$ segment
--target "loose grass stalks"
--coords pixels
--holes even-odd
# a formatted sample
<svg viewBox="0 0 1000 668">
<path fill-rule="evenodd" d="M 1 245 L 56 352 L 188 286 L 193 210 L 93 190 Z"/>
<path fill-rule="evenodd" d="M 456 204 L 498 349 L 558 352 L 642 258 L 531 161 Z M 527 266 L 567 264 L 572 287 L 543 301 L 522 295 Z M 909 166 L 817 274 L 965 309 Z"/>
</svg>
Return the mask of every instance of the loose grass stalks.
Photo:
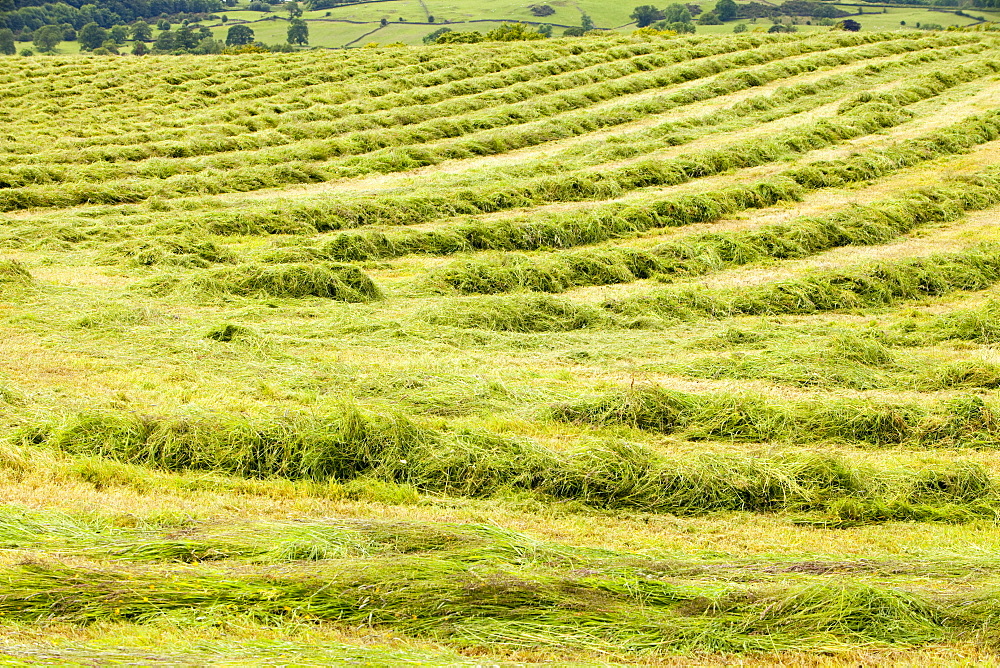
<svg viewBox="0 0 1000 668">
<path fill-rule="evenodd" d="M 300 298 L 313 296 L 354 303 L 375 301 L 383 298 L 382 292 L 369 276 L 353 265 L 321 264 L 303 264 L 272 266 L 248 264 L 222 268 L 180 279 L 170 276 L 154 279 L 146 285 L 156 293 L 177 292 L 204 295 L 234 295 L 252 297 L 271 297 Z"/>
<path fill-rule="evenodd" d="M 958 252 L 874 263 L 858 267 L 814 273 L 802 278 L 744 288 L 713 291 L 705 289 L 688 289 L 608 302 L 605 307 L 618 314 L 645 315 L 653 313 L 665 316 L 687 318 L 706 317 L 729 317 L 739 315 L 796 314 L 891 305 L 903 300 L 942 295 L 958 290 L 981 290 L 1000 282 L 1000 244 L 983 243 Z"/>
<path fill-rule="evenodd" d="M 941 363 L 935 363 L 906 354 L 897 354 L 875 337 L 867 337 L 845 332 L 826 340 L 809 344 L 803 349 L 796 349 L 784 342 L 769 349 L 756 352 L 741 352 L 728 355 L 717 353 L 660 367 L 662 372 L 689 377 L 742 380 L 761 379 L 793 386 L 833 386 L 864 390 L 883 389 L 929 391 L 952 389 L 1000 389 L 1000 365 L 978 359 Z M 705 340 L 707 346 L 716 348 L 727 339 Z M 739 337 L 746 333 L 741 330 L 730 330 L 723 337 Z"/>
<path fill-rule="evenodd" d="M 567 331 L 595 327 L 660 328 L 669 319 L 723 318 L 744 315 L 808 314 L 834 310 L 889 306 L 905 300 L 938 296 L 959 290 L 982 290 L 1000 282 L 1000 244 L 982 243 L 959 252 L 875 263 L 833 271 L 816 272 L 797 279 L 747 287 L 712 290 L 705 288 L 669 289 L 641 297 L 623 298 L 606 302 L 600 308 L 546 295 L 516 294 L 500 298 L 483 297 L 454 300 L 446 306 L 426 310 L 418 316 L 430 324 L 468 328 L 522 332 Z"/>
<path fill-rule="evenodd" d="M 22 443 L 39 443 L 78 456 L 96 456 L 130 464 L 176 471 L 208 471 L 252 478 L 280 477 L 295 480 L 381 480 L 429 492 L 478 497 L 519 489 L 599 507 L 620 507 L 687 514 L 724 510 L 815 512 L 850 521 L 918 520 L 962 521 L 981 516 L 993 517 L 1000 508 L 1000 487 L 980 466 L 962 463 L 947 467 L 889 471 L 853 466 L 843 459 L 810 455 L 765 458 L 734 455 L 668 459 L 641 445 L 614 441 L 567 453 L 556 452 L 527 441 L 481 433 L 434 431 L 398 415 L 369 414 L 347 407 L 342 414 L 321 418 L 304 416 L 258 419 L 232 415 L 181 415 L 162 419 L 112 411 L 79 414 L 65 421 L 22 432 Z M 974 397 L 949 403 L 930 414 L 917 407 L 846 401 L 822 405 L 772 404 L 748 395 L 695 396 L 652 388 L 610 395 L 552 409 L 556 419 L 603 425 L 625 425 L 665 432 L 682 432 L 689 437 L 749 441 L 797 439 L 851 442 L 882 446 L 913 442 L 924 445 L 996 447 L 1000 436 L 993 409 Z"/>
<path fill-rule="evenodd" d="M 4 291 L 12 288 L 21 288 L 30 286 L 34 284 L 34 279 L 29 271 L 21 262 L 14 260 L 0 259 L 0 291 Z"/>
<path fill-rule="evenodd" d="M 195 563 L 209 561 L 240 560 L 246 563 L 277 563 L 377 557 L 394 558 L 415 553 L 467 564 L 499 562 L 527 566 L 542 564 L 569 567 L 586 565 L 625 569 L 650 561 L 634 554 L 546 542 L 490 524 L 459 524 L 340 518 L 291 523 L 253 522 L 225 526 L 200 525 L 189 518 L 155 515 L 151 520 L 88 513 L 68 514 L 49 511 L 32 511 L 10 506 L 0 508 L 0 547 L 27 550 L 43 549 L 60 553 L 126 562 Z M 371 479 L 359 479 L 345 485 L 329 485 L 326 491 L 345 488 L 389 486 Z M 178 529 L 183 530 L 184 538 L 177 538 Z"/>
<path fill-rule="evenodd" d="M 1000 342 L 1000 302 L 991 299 L 981 306 L 973 309 L 958 309 L 935 319 L 928 328 L 931 334 L 939 340 L 958 340 L 969 341 L 989 345 Z"/>
<path fill-rule="evenodd" d="M 57 146 L 71 146 L 70 152 L 44 152 L 52 162 L 112 162 L 142 160 L 151 157 L 183 157 L 221 150 L 245 149 L 314 135 L 309 130 L 323 131 L 326 122 L 354 115 L 357 129 L 365 129 L 366 118 L 374 112 L 396 109 L 406 114 L 409 107 L 492 91 L 532 81 L 539 76 L 552 76 L 604 62 L 635 58 L 647 68 L 655 67 L 661 55 L 671 62 L 676 51 L 682 60 L 802 39 L 757 35 L 750 40 L 691 37 L 671 41 L 639 42 L 625 38 L 527 45 L 507 44 L 500 48 L 476 47 L 409 49 L 388 59 L 365 59 L 359 50 L 341 60 L 328 53 L 311 58 L 296 53 L 294 64 L 271 55 L 252 65 L 245 60 L 223 68 L 224 81 L 218 81 L 202 66 L 204 59 L 172 60 L 180 69 L 150 72 L 120 67 L 104 81 L 89 79 L 84 72 L 68 86 L 76 92 L 97 96 L 125 72 L 134 80 L 141 79 L 141 96 L 134 102 L 149 102 L 162 112 L 175 114 L 170 128 L 159 127 L 152 143 L 147 132 L 113 133 L 74 138 L 61 138 Z M 186 83 L 190 94 L 239 102 L 241 109 L 233 110 L 230 105 L 210 105 L 203 113 L 191 113 L 189 105 L 163 104 L 163 97 L 176 104 L 175 86 Z M 22 90 L 32 93 L 33 102 L 13 103 L 25 115 L 48 102 L 50 97 L 29 83 Z M 191 138 L 191 127 L 215 130 L 221 138 Z M 927 46 L 962 43 L 953 39 L 942 41 L 926 37 L 920 41 Z M 66 76 L 65 71 L 32 72 L 32 76 Z M 10 101 L 17 97 L 17 89 L 4 88 Z M 912 41 L 912 36 L 892 36 L 902 41 Z M 234 126 L 249 132 L 233 134 Z M 309 93 L 303 105 L 303 88 Z M 239 78 L 224 76 L 238 72 Z M 270 85 L 280 80 L 281 88 Z"/>
<path fill-rule="evenodd" d="M 602 91 L 570 96 L 556 104 L 538 103 L 542 111 L 532 113 L 491 111 L 488 118 L 450 118 L 426 128 L 413 126 L 394 139 L 381 130 L 369 138 L 356 134 L 347 139 L 305 142 L 300 150 L 290 146 L 268 149 L 255 159 L 247 154 L 237 167 L 231 154 L 208 170 L 192 163 L 191 168 L 204 174 L 182 173 L 162 178 L 129 178 L 123 173 L 116 178 L 113 167 L 96 168 L 100 183 L 72 180 L 59 185 L 27 186 L 0 192 L 0 210 L 16 210 L 28 207 L 69 206 L 86 202 L 111 204 L 143 201 L 150 198 L 247 191 L 291 183 L 307 183 L 371 173 L 401 171 L 446 160 L 507 151 L 596 130 L 607 124 L 623 123 L 672 107 L 724 93 L 754 85 L 759 78 L 735 76 L 724 86 L 720 83 L 707 84 L 704 91 L 687 90 L 659 101 L 659 107 L 651 100 L 639 101 L 635 110 L 617 109 L 614 114 L 579 116 L 524 124 L 536 116 L 545 118 L 561 108 L 592 104 L 591 100 L 635 91 L 635 85 L 623 83 L 620 91 L 613 83 L 601 83 Z M 675 75 L 682 80 L 710 75 L 708 63 L 695 63 Z M 732 56 L 730 65 L 748 64 L 740 60 L 769 60 L 758 52 L 742 52 L 739 58 Z M 317 162 L 345 152 L 365 154 L 323 165 Z M 484 128 L 496 127 L 520 123 L 520 130 L 485 134 Z M 665 75 L 645 73 L 650 85 L 662 85 Z M 796 46 L 807 53 L 822 46 L 804 41 Z M 548 191 L 559 184 L 543 179 L 537 187 Z M 474 131 L 478 133 L 461 140 L 447 138 Z M 376 150 L 380 142 L 400 145 Z M 491 200 L 510 197 L 494 192 Z M 593 180 L 594 175 L 586 175 L 582 181 Z M 261 163 L 243 167 L 247 161 Z M 885 36 L 864 38 L 884 40 Z M 349 226 L 342 220 L 337 227 Z M 34 167 L 30 178 L 37 178 Z M 837 58 L 823 54 L 822 59 Z M 152 169 L 162 168 L 158 162 Z"/>
<path fill-rule="evenodd" d="M 548 172 L 563 172 L 621 159 L 630 159 L 661 150 L 666 146 L 678 146 L 715 132 L 728 132 L 810 111 L 829 102 L 847 88 L 888 80 L 891 73 L 900 70 L 911 70 L 924 64 L 942 61 L 965 60 L 970 54 L 978 54 L 987 48 L 983 43 L 911 53 L 899 59 L 868 62 L 853 69 L 806 82 L 786 85 L 767 93 L 746 97 L 731 105 L 715 109 L 707 114 L 662 122 L 652 126 L 618 133 L 601 141 L 577 142 L 543 159 L 532 161 L 516 167 L 516 175 L 521 178 Z M 841 65 L 864 59 L 857 49 L 825 54 L 830 63 Z M 873 54 L 884 54 L 904 47 L 908 51 L 918 46 L 896 41 L 864 47 Z M 791 63 L 780 63 L 763 68 L 771 79 L 770 70 L 780 67 L 791 71 L 806 65 L 802 60 Z M 744 69 L 746 74 L 757 78 L 759 73 Z M 498 176 L 507 173 L 507 168 L 494 171 Z"/>
<path fill-rule="evenodd" d="M 988 643 L 995 626 L 996 602 L 987 591 L 949 597 L 933 597 L 878 585 L 831 583 L 770 586 L 672 584 L 650 574 L 601 572 L 574 575 L 542 568 L 471 567 L 444 559 L 422 557 L 362 562 L 352 566 L 304 570 L 297 578 L 203 568 L 166 578 L 158 572 L 136 570 L 127 573 L 29 564 L 8 570 L 0 580 L 0 611 L 6 618 L 31 622 L 45 620 L 84 623 L 124 620 L 143 623 L 177 611 L 197 610 L 204 617 L 238 615 L 267 622 L 286 618 L 332 622 L 343 625 L 384 627 L 469 648 L 589 650 L 615 656 L 646 656 L 691 651 L 732 652 L 798 650 L 828 651 L 864 645 L 911 647 L 954 642 Z"/>
<path fill-rule="evenodd" d="M 811 163 L 750 185 L 730 187 L 697 195 L 652 199 L 641 204 L 610 204 L 582 214 L 560 214 L 488 221 L 472 221 L 428 231 L 400 231 L 391 233 L 368 231 L 343 233 L 312 252 L 313 256 L 339 260 L 361 260 L 397 257 L 412 253 L 447 254 L 478 250 L 537 250 L 572 247 L 640 234 L 654 229 L 715 221 L 742 210 L 771 206 L 778 202 L 799 200 L 805 191 L 873 179 L 940 157 L 962 152 L 1000 137 L 1000 113 L 990 112 L 980 117 L 967 118 L 953 125 L 880 150 L 869 150 L 849 158 Z M 254 229 L 263 231 L 258 222 Z M 274 259 L 281 259 L 279 250 Z"/>
<path fill-rule="evenodd" d="M 824 218 L 802 218 L 790 224 L 775 225 L 749 231 L 706 233 L 659 245 L 647 251 L 627 248 L 611 248 L 555 254 L 538 258 L 512 254 L 464 260 L 436 269 L 421 281 L 422 287 L 468 294 L 492 294 L 517 290 L 557 292 L 580 286 L 630 282 L 634 280 L 675 275 L 698 275 L 731 267 L 773 259 L 801 258 L 840 246 L 882 244 L 928 223 L 955 220 L 965 211 L 985 209 L 1000 202 L 1000 176 L 995 169 L 989 169 L 951 185 L 917 190 L 910 193 L 864 206 L 857 206 Z"/>
<path fill-rule="evenodd" d="M 131 562 L 174 562 L 191 563 L 237 559 L 252 563 L 271 563 L 371 557 L 378 555 L 391 557 L 422 552 L 465 563 L 496 561 L 523 564 L 543 562 L 554 564 L 605 563 L 625 566 L 636 560 L 636 555 L 547 543 L 491 525 L 462 525 L 342 519 L 333 519 L 316 523 L 257 523 L 227 527 L 223 532 L 199 527 L 187 519 L 165 524 L 159 516 L 150 522 L 131 520 L 121 527 L 121 517 L 32 511 L 10 506 L 0 508 L 0 547 L 8 549 L 43 549 L 61 553 Z M 344 488 L 378 487 L 377 481 L 360 479 L 346 485 L 330 485 L 329 493 Z M 184 539 L 175 536 L 178 528 L 186 530 Z"/>
<path fill-rule="evenodd" d="M 662 113 L 676 107 L 745 89 L 788 75 L 788 71 L 808 71 L 843 60 L 836 54 L 823 53 L 811 62 L 785 64 L 725 77 L 697 88 L 690 88 L 678 93 L 643 100 L 631 105 L 619 105 L 609 114 L 579 114 L 572 116 L 559 116 L 535 125 L 523 123 L 523 114 L 512 120 L 501 120 L 500 125 L 519 124 L 518 128 L 483 136 L 477 133 L 461 141 L 452 141 L 440 146 L 414 146 L 409 143 L 373 152 L 355 159 L 348 159 L 333 167 L 334 176 L 345 178 L 373 172 L 395 172 L 438 163 L 444 160 L 494 154 L 574 136 L 638 120 L 652 113 Z M 815 45 L 802 42 L 793 46 L 765 47 L 748 54 L 742 52 L 715 62 L 708 61 L 694 62 L 677 73 L 661 72 L 646 78 L 652 85 L 663 85 L 696 79 L 737 67 L 788 57 L 794 52 L 807 53 L 818 50 Z M 618 96 L 638 92 L 636 85 L 630 82 L 618 86 L 608 81 L 599 92 L 588 92 L 586 97 L 603 96 L 615 89 Z M 497 127 L 498 123 L 479 121 L 472 128 Z M 843 42 L 843 46 L 858 44 Z M 887 50 L 899 48 L 894 45 Z"/>
<path fill-rule="evenodd" d="M 854 399 L 826 401 L 775 402 L 750 394 L 692 394 L 652 387 L 613 393 L 593 399 L 552 407 L 552 415 L 556 420 L 603 425 L 620 425 L 662 433 L 677 433 L 689 439 L 716 439 L 753 442 L 843 442 L 879 447 L 906 445 L 925 447 L 1000 447 L 1000 424 L 996 407 L 973 395 L 951 399 L 929 409 L 910 404 Z"/>
<path fill-rule="evenodd" d="M 206 268 L 215 263 L 233 263 L 237 256 L 231 251 L 221 247 L 213 241 L 203 236 L 189 234 L 175 237 L 160 237 L 153 239 L 132 239 L 103 249 L 96 260 L 100 264 L 124 264 L 131 266 L 171 265 L 176 266 Z"/>
</svg>

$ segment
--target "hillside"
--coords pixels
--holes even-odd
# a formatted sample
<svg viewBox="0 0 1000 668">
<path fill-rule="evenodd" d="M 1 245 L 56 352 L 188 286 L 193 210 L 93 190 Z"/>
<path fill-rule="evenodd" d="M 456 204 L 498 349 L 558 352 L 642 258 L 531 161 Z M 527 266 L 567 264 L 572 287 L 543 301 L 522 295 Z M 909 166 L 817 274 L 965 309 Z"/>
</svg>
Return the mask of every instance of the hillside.
<svg viewBox="0 0 1000 668">
<path fill-rule="evenodd" d="M 1000 439 L 997 218 L 1000 213 L 1000 55 L 989 33 L 896 31 L 676 36 L 609 35 L 521 42 L 218 56 L 0 58 L 0 542 L 0 654 L 8 664 L 494 664 L 554 661 L 657 664 L 910 665 L 995 661 Z"/>
<path fill-rule="evenodd" d="M 844 18 L 857 22 L 862 31 L 895 30 L 942 30 L 983 27 L 1000 22 L 997 0 L 971 0 L 960 7 L 952 0 L 837 3 L 830 0 L 786 0 L 770 2 L 720 0 L 731 7 L 720 17 L 718 0 L 699 0 L 661 5 L 611 4 L 594 0 L 483 3 L 479 0 L 455 0 L 439 4 L 434 0 L 365 0 L 343 3 L 332 0 L 224 0 L 157 0 L 153 2 L 130 0 L 72 0 L 53 4 L 35 0 L 0 0 L 0 55 L 4 54 L 4 29 L 12 30 L 8 52 L 36 54 L 89 52 L 179 54 L 214 55 L 243 41 L 235 41 L 231 31 L 249 31 L 247 40 L 274 50 L 332 49 L 425 44 L 444 33 L 482 38 L 502 26 L 514 24 L 551 36 L 580 35 L 588 28 L 627 35 L 646 23 L 683 34 L 728 34 L 777 30 L 810 33 L 826 32 Z M 58 26 L 53 46 L 37 38 L 44 25 Z M 298 24 L 296 37 L 288 36 L 293 23 Z M 641 8 L 648 20 L 637 20 Z"/>
</svg>

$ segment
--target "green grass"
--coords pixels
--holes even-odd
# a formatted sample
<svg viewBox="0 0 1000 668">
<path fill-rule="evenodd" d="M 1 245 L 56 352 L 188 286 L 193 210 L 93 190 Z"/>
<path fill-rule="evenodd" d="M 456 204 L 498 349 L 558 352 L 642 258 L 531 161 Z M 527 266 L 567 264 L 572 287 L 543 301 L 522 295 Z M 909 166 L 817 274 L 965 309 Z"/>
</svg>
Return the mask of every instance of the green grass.
<svg viewBox="0 0 1000 668">
<path fill-rule="evenodd" d="M 0 255 L 0 661 L 14 665 L 138 663 L 626 665 L 990 665 L 995 662 L 996 519 L 1000 503 L 1000 360 L 996 353 L 1000 258 L 990 227 L 999 210 L 996 41 L 989 34 L 895 30 L 654 38 L 616 34 L 525 43 L 364 48 L 210 58 L 54 56 L 1 58 Z M 332 8 L 330 19 L 355 11 L 373 23 L 351 28 L 310 12 L 314 36 L 346 41 L 414 2 Z M 553 21 L 588 11 L 599 25 L 623 21 L 631 7 L 559 5 Z M 430 26 L 393 23 L 362 42 L 417 42 Z M 438 18 L 471 19 L 479 9 L 463 1 L 427 7 Z M 284 38 L 281 20 L 253 24 L 265 42 Z M 525 14 L 525 6 L 497 5 L 496 20 Z"/>
</svg>

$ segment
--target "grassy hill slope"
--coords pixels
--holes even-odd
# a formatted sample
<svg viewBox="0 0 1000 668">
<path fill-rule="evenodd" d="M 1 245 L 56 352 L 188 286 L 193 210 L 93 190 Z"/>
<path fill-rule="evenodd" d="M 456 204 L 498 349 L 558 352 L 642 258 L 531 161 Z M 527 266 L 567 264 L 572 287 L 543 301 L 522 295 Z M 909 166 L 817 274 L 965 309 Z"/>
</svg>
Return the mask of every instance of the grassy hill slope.
<svg viewBox="0 0 1000 668">
<path fill-rule="evenodd" d="M 1000 210 L 1000 57 L 988 34 L 890 32 L 636 38 L 620 35 L 521 43 L 214 57 L 0 59 L 0 439 L 0 652 L 8 663 L 523 663 L 553 661 L 659 664 L 915 665 L 995 661 L 1000 446 L 996 216 Z"/>
<path fill-rule="evenodd" d="M 638 2 L 631 5 L 618 5 L 590 0 L 546 2 L 555 13 L 541 18 L 530 12 L 531 3 L 483 3 L 478 0 L 452 0 L 447 3 L 438 3 L 434 0 L 385 0 L 383 1 L 340 6 L 329 9 L 305 12 L 302 18 L 310 25 L 310 45 L 327 48 L 364 46 L 372 43 L 384 45 L 398 42 L 418 46 L 424 36 L 444 26 L 457 32 L 474 31 L 486 32 L 504 22 L 523 22 L 533 25 L 551 24 L 557 36 L 567 27 L 580 26 L 583 15 L 589 16 L 598 28 L 627 34 L 637 28 L 630 15 Z M 943 27 L 975 25 L 978 17 L 993 21 L 1000 20 L 1000 13 L 983 10 L 969 10 L 971 17 L 954 15 L 954 9 L 898 6 L 862 3 L 854 5 L 835 5 L 861 23 L 863 30 L 889 30 L 934 23 Z M 226 11 L 228 22 L 246 21 L 260 40 L 270 44 L 284 42 L 288 16 L 278 5 L 271 14 L 247 11 Z M 754 22 L 741 18 L 718 25 L 696 25 L 697 34 L 731 34 L 737 24 L 744 23 L 752 30 L 766 31 L 773 23 L 764 18 Z M 827 32 L 829 27 L 801 17 L 796 28 L 801 32 Z M 224 39 L 227 27 L 218 21 L 209 22 L 217 36 Z M 690 3 L 710 12 L 716 4 L 712 1 Z"/>
</svg>

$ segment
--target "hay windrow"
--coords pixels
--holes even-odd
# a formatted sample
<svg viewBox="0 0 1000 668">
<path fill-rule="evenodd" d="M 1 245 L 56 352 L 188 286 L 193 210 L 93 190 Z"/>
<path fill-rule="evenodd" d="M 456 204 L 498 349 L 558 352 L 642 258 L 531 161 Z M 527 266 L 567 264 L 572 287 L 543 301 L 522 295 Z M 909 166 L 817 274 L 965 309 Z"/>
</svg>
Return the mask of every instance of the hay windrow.
<svg viewBox="0 0 1000 668">
<path fill-rule="evenodd" d="M 289 298 L 317 297 L 353 303 L 364 303 L 383 299 L 383 293 L 367 274 L 353 266 L 328 263 L 309 264 L 294 263 L 272 266 L 266 265 L 246 264 L 209 271 L 182 281 L 158 281 L 153 284 L 154 289 L 178 291 L 201 295 L 229 295 L 247 297 L 266 297 Z"/>
<path fill-rule="evenodd" d="M 258 420 L 237 416 L 197 414 L 158 418 L 121 412 L 91 412 L 36 430 L 29 438 L 78 456 L 94 456 L 173 471 L 215 471 L 243 477 L 325 481 L 364 478 L 411 485 L 418 490 L 464 496 L 486 497 L 512 487 L 597 506 L 695 515 L 713 510 L 842 512 L 867 521 L 898 519 L 963 521 L 995 512 L 1000 500 L 997 484 L 982 468 L 967 463 L 940 470 L 872 471 L 833 457 L 807 456 L 765 459 L 737 455 L 691 459 L 667 458 L 644 446 L 617 440 L 560 454 L 528 441 L 481 433 L 440 431 L 424 427 L 403 416 L 372 414 L 349 408 L 339 415 Z M 845 400 L 837 404 L 773 404 L 754 396 L 698 396 L 651 388 L 553 407 L 552 415 L 559 420 L 683 434 L 691 440 L 848 442 L 877 447 L 899 446 L 995 448 L 1000 442 L 996 408 L 975 397 L 946 403 L 930 413 L 920 407 Z M 925 484 L 928 474 L 938 481 L 930 488 Z"/>
<path fill-rule="evenodd" d="M 0 289 L 5 288 L 27 287 L 34 284 L 34 278 L 26 266 L 22 263 L 16 260 L 0 259 Z"/>
</svg>

